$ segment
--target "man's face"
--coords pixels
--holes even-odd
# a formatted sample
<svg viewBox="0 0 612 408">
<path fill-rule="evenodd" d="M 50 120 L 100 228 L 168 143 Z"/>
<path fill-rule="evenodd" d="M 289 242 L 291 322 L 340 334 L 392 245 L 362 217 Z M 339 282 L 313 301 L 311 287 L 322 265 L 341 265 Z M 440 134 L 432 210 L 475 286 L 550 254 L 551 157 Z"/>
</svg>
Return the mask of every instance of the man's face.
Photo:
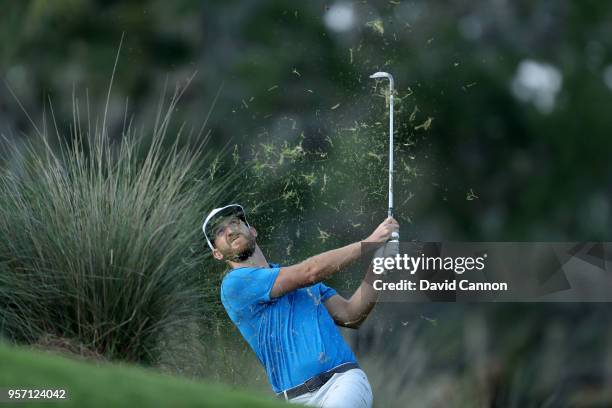
<svg viewBox="0 0 612 408">
<path fill-rule="evenodd" d="M 212 228 L 213 236 L 213 244 L 215 248 L 213 251 L 213 255 L 216 259 L 237 262 L 242 262 L 252 256 L 255 250 L 257 233 L 255 229 L 246 225 L 241 219 L 234 215 L 219 218 Z"/>
</svg>

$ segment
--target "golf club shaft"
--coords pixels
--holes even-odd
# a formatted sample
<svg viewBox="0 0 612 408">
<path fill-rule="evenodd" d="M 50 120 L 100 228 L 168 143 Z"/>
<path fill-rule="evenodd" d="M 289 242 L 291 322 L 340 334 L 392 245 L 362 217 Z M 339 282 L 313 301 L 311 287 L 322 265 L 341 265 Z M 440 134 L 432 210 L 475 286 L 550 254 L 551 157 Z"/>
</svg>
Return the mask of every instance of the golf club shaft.
<svg viewBox="0 0 612 408">
<path fill-rule="evenodd" d="M 390 77 L 389 90 L 389 176 L 388 199 L 388 216 L 391 217 L 393 216 L 393 174 L 394 164 L 393 133 L 394 126 L 393 121 L 394 107 L 393 90 L 394 86 L 392 77 Z"/>
<path fill-rule="evenodd" d="M 386 72 L 376 72 L 370 76 L 370 78 L 377 79 L 385 78 L 389 80 L 389 178 L 388 201 L 388 216 L 393 218 L 393 184 L 394 162 L 393 136 L 394 130 L 393 118 L 394 110 L 394 83 L 393 76 Z M 399 232 L 393 232 L 391 238 L 391 242 L 399 242 Z"/>
</svg>

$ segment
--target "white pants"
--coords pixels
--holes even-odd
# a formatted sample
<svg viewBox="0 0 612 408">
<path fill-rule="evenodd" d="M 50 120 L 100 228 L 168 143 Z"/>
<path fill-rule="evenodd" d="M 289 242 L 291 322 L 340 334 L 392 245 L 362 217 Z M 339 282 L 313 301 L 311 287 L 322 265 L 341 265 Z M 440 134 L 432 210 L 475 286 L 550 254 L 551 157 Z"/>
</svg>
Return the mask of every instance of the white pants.
<svg viewBox="0 0 612 408">
<path fill-rule="evenodd" d="M 303 394 L 288 401 L 291 403 L 323 408 L 371 408 L 373 399 L 372 392 L 369 382 L 365 373 L 360 369 L 352 369 L 342 373 L 337 373 L 317 391 Z"/>
</svg>

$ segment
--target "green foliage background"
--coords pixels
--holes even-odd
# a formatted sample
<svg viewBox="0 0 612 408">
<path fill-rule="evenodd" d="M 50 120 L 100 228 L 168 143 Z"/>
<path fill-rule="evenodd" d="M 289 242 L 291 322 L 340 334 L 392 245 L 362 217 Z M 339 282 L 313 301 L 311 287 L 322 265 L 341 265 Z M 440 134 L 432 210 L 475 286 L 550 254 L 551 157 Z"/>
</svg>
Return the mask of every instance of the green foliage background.
<svg viewBox="0 0 612 408">
<path fill-rule="evenodd" d="M 3 42 L 0 63 L 5 78 L 33 118 L 41 118 L 42 100 L 52 98 L 60 123 L 70 123 L 72 94 L 104 95 L 122 32 L 126 35 L 110 111 L 111 123 L 120 128 L 129 96 L 128 114 L 150 121 L 165 82 L 172 84 L 198 72 L 176 115 L 196 128 L 219 92 L 210 120 L 213 145 L 219 150 L 231 144 L 241 165 L 256 159 L 262 167 L 248 177 L 262 178 L 255 189 L 286 199 L 275 201 L 267 194 L 249 203 L 263 212 L 288 215 L 276 224 L 298 217 L 326 230 L 325 219 L 336 218 L 325 202 L 342 211 L 341 199 L 358 209 L 366 198 L 367 221 L 348 211 L 357 235 L 365 235 L 374 220 L 384 217 L 385 197 L 373 201 L 372 194 L 384 193 L 384 138 L 385 106 L 368 74 L 380 69 L 394 73 L 398 86 L 397 138 L 398 160 L 397 214 L 404 226 L 404 236 L 432 239 L 506 240 L 605 239 L 609 228 L 609 120 L 603 108 L 611 96 L 602 76 L 610 61 L 609 6 L 601 2 L 513 2 L 495 6 L 493 2 L 354 2 L 355 25 L 348 33 L 336 33 L 326 27 L 323 18 L 333 4 L 266 1 L 252 3 L 179 1 L 171 2 L 61 1 L 8 2 L 2 17 Z M 513 97 L 510 84 L 520 61 L 530 59 L 554 64 L 564 77 L 554 110 L 547 115 Z M 6 89 L 2 89 L 2 132 L 29 132 L 29 125 Z M 348 224 L 342 221 L 331 233 L 345 235 Z M 92 110 L 104 102 L 104 98 L 91 98 Z M 304 153 L 298 157 L 289 153 L 299 145 Z M 291 202 L 290 186 L 301 186 Z M 428 129 L 420 128 L 429 118 L 433 119 Z M 479 34 L 468 34 L 474 23 Z M 355 168 L 363 170 L 358 177 L 352 177 Z M 339 148 L 348 138 L 356 142 Z"/>
</svg>

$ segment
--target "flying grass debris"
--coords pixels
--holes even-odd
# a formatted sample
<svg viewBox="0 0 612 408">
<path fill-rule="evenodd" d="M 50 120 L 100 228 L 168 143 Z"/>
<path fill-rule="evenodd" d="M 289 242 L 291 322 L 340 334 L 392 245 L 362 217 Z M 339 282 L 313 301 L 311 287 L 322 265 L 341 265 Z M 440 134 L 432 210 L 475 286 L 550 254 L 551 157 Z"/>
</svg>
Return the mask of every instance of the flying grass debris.
<svg viewBox="0 0 612 408">
<path fill-rule="evenodd" d="M 379 162 L 382 161 L 382 154 L 380 154 L 378 155 L 373 152 L 368 152 L 368 156 L 373 157 L 379 161 Z"/>
<path fill-rule="evenodd" d="M 366 23 L 366 27 L 370 28 L 376 33 L 380 35 L 384 35 L 384 28 L 383 23 L 381 19 L 376 19 Z"/>
<path fill-rule="evenodd" d="M 285 201 L 289 201 L 294 198 L 299 200 L 297 192 L 293 190 L 288 190 L 290 191 L 285 191 L 282 195 L 283 200 Z"/>
<path fill-rule="evenodd" d="M 409 118 L 409 122 L 412 122 L 416 119 L 416 115 L 419 111 L 418 105 L 415 105 L 415 106 Z"/>
<path fill-rule="evenodd" d="M 414 127 L 415 130 L 419 130 L 421 129 L 425 130 L 429 130 L 434 119 L 433 117 L 428 117 L 428 118 L 425 122 L 420 125 Z"/>
<path fill-rule="evenodd" d="M 340 103 L 337 104 L 331 107 L 331 110 L 333 110 L 337 109 L 340 105 Z"/>
<path fill-rule="evenodd" d="M 468 193 L 467 191 L 466 198 L 467 201 L 471 201 L 479 198 L 473 191 L 473 189 L 470 189 Z"/>
<path fill-rule="evenodd" d="M 303 174 L 301 175 L 305 180 L 308 186 L 312 186 L 316 181 L 317 179 L 313 171 L 312 173 L 308 174 Z"/>
<path fill-rule="evenodd" d="M 467 84 L 463 86 L 462 87 L 463 90 L 466 91 L 470 88 L 476 85 L 477 84 L 476 82 L 472 82 L 472 83 Z"/>
<path fill-rule="evenodd" d="M 403 201 L 402 206 L 406 204 L 407 204 L 407 202 L 411 200 L 415 195 L 411 192 L 409 192 L 408 197 Z"/>
<path fill-rule="evenodd" d="M 331 235 L 327 232 L 318 228 L 319 233 L 319 237 L 318 238 L 322 241 L 320 242 L 325 243 L 330 236 Z"/>
<path fill-rule="evenodd" d="M 435 319 L 429 318 L 423 315 L 419 316 L 424 320 L 430 323 L 434 326 L 437 326 L 437 320 Z"/>
</svg>

